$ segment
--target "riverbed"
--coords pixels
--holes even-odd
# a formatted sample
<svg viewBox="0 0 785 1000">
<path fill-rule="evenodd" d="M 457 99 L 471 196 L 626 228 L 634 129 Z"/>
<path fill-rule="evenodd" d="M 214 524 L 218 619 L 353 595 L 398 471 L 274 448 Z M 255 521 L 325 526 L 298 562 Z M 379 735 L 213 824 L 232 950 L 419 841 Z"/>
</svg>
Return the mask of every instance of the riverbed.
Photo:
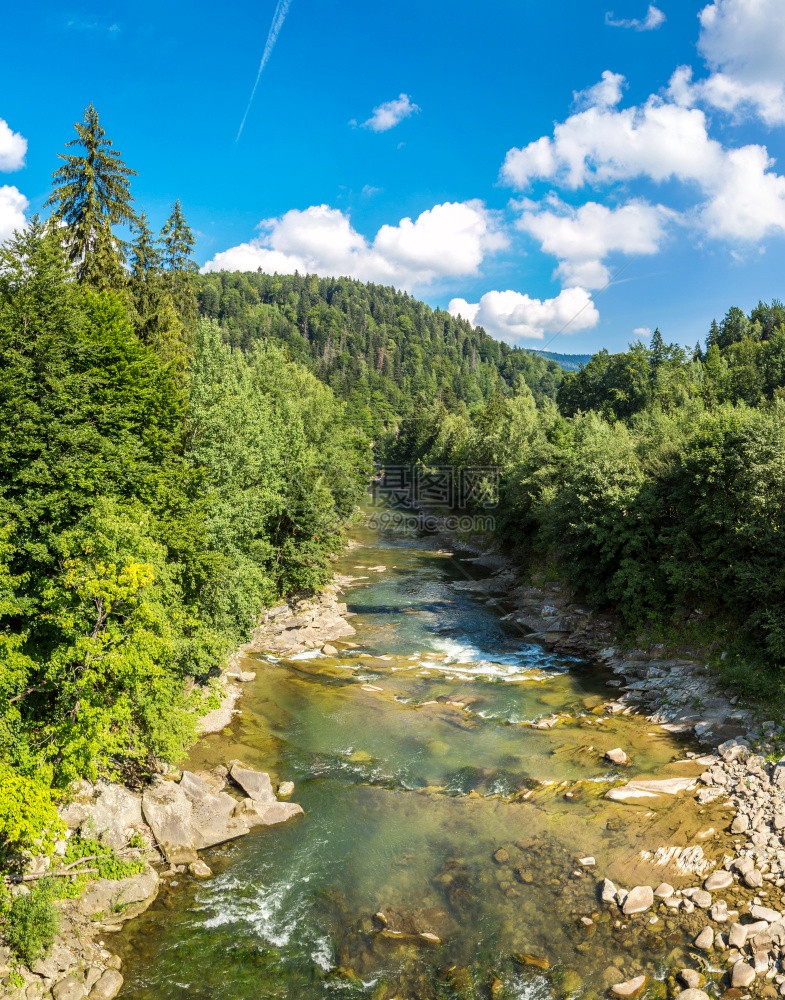
<svg viewBox="0 0 785 1000">
<path fill-rule="evenodd" d="M 648 916 L 617 922 L 597 902 L 597 880 L 606 874 L 622 885 L 687 882 L 675 869 L 650 865 L 639 853 L 673 845 L 700 844 L 709 858 L 722 856 L 722 806 L 698 807 L 690 793 L 622 804 L 603 797 L 621 779 L 698 776 L 703 767 L 687 755 L 700 748 L 631 712 L 610 713 L 613 677 L 600 667 L 549 653 L 504 619 L 505 605 L 454 585 L 478 574 L 477 565 L 435 549 L 431 539 L 401 532 L 381 534 L 366 524 L 354 530 L 354 543 L 335 567 L 355 580 L 344 594 L 357 634 L 334 655 L 313 652 L 282 660 L 262 653 L 247 657 L 258 678 L 247 688 L 231 729 L 200 741 L 188 766 L 203 770 L 236 758 L 294 784 L 306 816 L 284 827 L 262 830 L 204 855 L 216 876 L 202 883 L 183 877 L 172 880 L 151 909 L 113 942 L 124 958 L 124 1000 L 319 998 L 557 997 L 578 992 L 599 995 L 614 981 L 645 973 L 656 983 L 678 964 L 690 943 L 683 930 Z M 615 768 L 602 754 L 619 746 L 627 752 L 630 766 Z M 537 721 L 556 717 L 553 728 L 536 728 Z"/>
</svg>

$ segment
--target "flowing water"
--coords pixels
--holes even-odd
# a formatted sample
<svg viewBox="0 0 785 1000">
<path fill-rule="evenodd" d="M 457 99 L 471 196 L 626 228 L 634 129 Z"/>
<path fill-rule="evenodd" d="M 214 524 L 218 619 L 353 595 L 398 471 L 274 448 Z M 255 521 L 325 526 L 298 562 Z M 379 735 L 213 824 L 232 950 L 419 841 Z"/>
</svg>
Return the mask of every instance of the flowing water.
<svg viewBox="0 0 785 1000">
<path fill-rule="evenodd" d="M 672 869 L 651 868 L 638 857 L 642 849 L 700 841 L 711 855 L 712 812 L 683 797 L 648 799 L 641 805 L 614 803 L 602 797 L 612 783 L 635 776 L 692 776 L 702 769 L 684 756 L 690 746 L 636 715 L 608 715 L 602 708 L 613 694 L 601 669 L 548 653 L 502 620 L 504 609 L 453 585 L 463 579 L 467 564 L 428 547 L 429 540 L 361 528 L 337 569 L 360 578 L 345 592 L 358 644 L 331 657 L 316 652 L 282 660 L 256 656 L 257 679 L 246 691 L 232 730 L 200 742 L 189 766 L 203 769 L 236 757 L 280 780 L 293 779 L 306 816 L 282 827 L 260 830 L 205 855 L 216 877 L 201 883 L 181 877 L 121 936 L 126 978 L 121 1000 L 320 998 L 560 997 L 574 993 L 601 994 L 613 980 L 645 972 L 659 978 L 683 956 L 683 931 L 643 917 L 616 923 L 596 902 L 597 879 L 606 874 L 625 885 L 678 879 Z M 622 746 L 633 761 L 623 774 L 602 760 L 603 751 Z M 565 717 L 552 729 L 534 729 L 527 723 L 558 712 Z M 596 866 L 580 866 L 586 855 L 596 858 Z"/>
</svg>

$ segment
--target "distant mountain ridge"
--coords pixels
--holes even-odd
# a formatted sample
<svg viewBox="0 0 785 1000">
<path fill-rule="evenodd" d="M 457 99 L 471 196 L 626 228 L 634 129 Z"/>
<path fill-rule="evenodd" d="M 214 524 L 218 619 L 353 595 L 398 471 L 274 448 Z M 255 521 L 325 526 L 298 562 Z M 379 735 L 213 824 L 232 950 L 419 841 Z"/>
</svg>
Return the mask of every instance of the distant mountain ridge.
<svg viewBox="0 0 785 1000">
<path fill-rule="evenodd" d="M 582 365 L 586 365 L 591 359 L 593 355 L 589 354 L 565 354 L 543 351 L 542 350 L 530 349 L 532 353 L 557 364 L 563 369 L 567 371 L 578 371 Z"/>
</svg>

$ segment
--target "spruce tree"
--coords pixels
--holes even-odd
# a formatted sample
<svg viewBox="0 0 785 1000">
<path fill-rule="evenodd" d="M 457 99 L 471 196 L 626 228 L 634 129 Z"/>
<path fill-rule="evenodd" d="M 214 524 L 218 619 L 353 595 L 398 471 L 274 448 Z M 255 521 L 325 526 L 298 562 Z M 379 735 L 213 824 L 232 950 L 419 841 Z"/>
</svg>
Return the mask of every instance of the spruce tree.
<svg viewBox="0 0 785 1000">
<path fill-rule="evenodd" d="M 141 340 L 154 347 L 164 362 L 174 362 L 177 369 L 183 370 L 186 360 L 186 348 L 182 323 L 178 317 L 172 295 L 162 268 L 163 257 L 160 245 L 149 226 L 146 215 L 143 211 L 132 225 L 134 238 L 130 246 L 129 260 L 131 267 L 129 286 L 131 305 L 131 314 L 135 330 Z"/>
<path fill-rule="evenodd" d="M 83 149 L 83 154 L 73 153 L 57 154 L 64 164 L 53 173 L 54 190 L 45 204 L 55 206 L 55 217 L 68 227 L 68 257 L 75 266 L 77 279 L 99 288 L 120 286 L 123 281 L 124 250 L 122 241 L 115 236 L 112 226 L 134 221 L 129 179 L 137 173 L 127 166 L 102 127 L 95 107 L 91 103 L 85 111 L 83 121 L 74 125 L 78 136 L 65 145 Z"/>
<path fill-rule="evenodd" d="M 179 198 L 172 207 L 172 211 L 161 230 L 161 242 L 163 246 L 163 265 L 169 273 L 170 290 L 178 313 L 186 323 L 193 324 L 197 317 L 197 301 L 192 279 L 192 275 L 198 271 L 198 266 L 192 258 L 195 241 L 192 232 L 185 219 Z"/>
</svg>

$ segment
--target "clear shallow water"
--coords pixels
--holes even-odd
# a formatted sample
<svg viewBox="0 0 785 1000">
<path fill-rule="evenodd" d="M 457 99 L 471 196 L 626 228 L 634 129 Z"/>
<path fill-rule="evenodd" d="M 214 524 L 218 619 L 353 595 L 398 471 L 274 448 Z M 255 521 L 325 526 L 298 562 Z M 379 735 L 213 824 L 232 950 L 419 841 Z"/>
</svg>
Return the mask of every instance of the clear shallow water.
<svg viewBox="0 0 785 1000">
<path fill-rule="evenodd" d="M 686 746 L 638 716 L 606 716 L 601 707 L 612 695 L 600 670 L 548 653 L 501 620 L 504 611 L 452 585 L 464 577 L 465 564 L 429 550 L 421 540 L 360 530 L 337 569 L 361 578 L 346 593 L 358 644 L 334 657 L 308 654 L 289 660 L 255 657 L 258 675 L 241 702 L 242 712 L 229 732 L 202 741 L 189 766 L 202 769 L 235 757 L 295 783 L 307 816 L 286 826 L 260 831 L 206 854 L 217 876 L 202 884 L 183 879 L 123 934 L 126 981 L 123 1000 L 310 998 L 334 996 L 386 998 L 489 997 L 544 997 L 604 991 L 610 965 L 624 973 L 661 975 L 678 960 L 685 941 L 679 932 L 648 925 L 645 918 L 615 929 L 596 905 L 596 879 L 605 873 L 625 884 L 675 878 L 673 871 L 647 869 L 637 856 L 641 850 L 689 840 L 712 825 L 712 815 L 676 798 L 625 806 L 601 797 L 620 774 L 601 759 L 603 751 L 622 745 L 633 759 L 623 776 L 695 774 L 701 767 L 683 760 Z M 527 723 L 557 713 L 565 718 L 551 730 L 532 729 Z M 597 867 L 582 874 L 577 858 L 594 855 Z M 372 919 L 379 910 L 387 916 L 386 929 Z M 580 922 L 588 914 L 596 920 L 589 929 Z M 441 943 L 426 942 L 421 933 L 436 935 Z"/>
</svg>

